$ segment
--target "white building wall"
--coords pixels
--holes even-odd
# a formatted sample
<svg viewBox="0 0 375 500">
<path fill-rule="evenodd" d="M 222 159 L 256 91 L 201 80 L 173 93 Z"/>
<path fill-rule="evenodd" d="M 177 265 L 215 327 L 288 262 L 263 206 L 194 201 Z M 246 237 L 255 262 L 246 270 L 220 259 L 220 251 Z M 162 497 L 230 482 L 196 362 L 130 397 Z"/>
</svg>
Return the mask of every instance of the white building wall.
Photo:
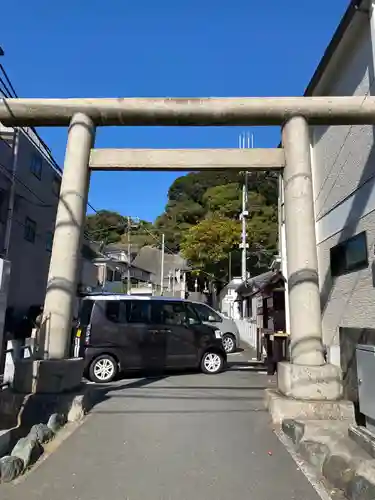
<svg viewBox="0 0 375 500">
<path fill-rule="evenodd" d="M 375 167 L 374 126 L 341 126 L 339 127 L 314 127 L 311 134 L 312 142 L 313 175 L 319 273 L 322 304 L 323 341 L 328 345 L 339 345 L 339 327 L 375 327 L 375 291 L 372 274 L 374 255 L 375 231 Z M 375 95 L 374 76 L 374 52 L 373 48 L 374 24 L 365 12 L 358 12 L 344 36 L 317 88 L 314 95 L 348 96 L 352 95 L 361 96 Z M 332 279 L 330 267 L 330 249 L 337 244 L 364 230 L 367 231 L 368 250 L 370 263 L 368 268 L 358 272 L 351 272 Z"/>
</svg>

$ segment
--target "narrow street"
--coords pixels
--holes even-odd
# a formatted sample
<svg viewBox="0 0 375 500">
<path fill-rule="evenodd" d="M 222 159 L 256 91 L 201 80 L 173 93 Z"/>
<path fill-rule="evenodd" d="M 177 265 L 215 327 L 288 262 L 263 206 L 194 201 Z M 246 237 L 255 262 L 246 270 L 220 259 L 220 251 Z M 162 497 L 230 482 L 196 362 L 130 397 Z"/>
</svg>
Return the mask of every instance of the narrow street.
<svg viewBox="0 0 375 500">
<path fill-rule="evenodd" d="M 18 484 L 2 485 L 3 497 L 12 500 L 23 498 L 34 500 L 50 498 L 54 500 L 168 500 L 200 500 L 240 498 L 263 500 L 314 500 L 319 497 L 273 432 L 269 423 L 269 416 L 263 405 L 263 388 L 274 383 L 268 375 L 243 367 L 241 353 L 230 357 L 235 364 L 225 373 L 214 376 L 199 374 L 175 374 L 156 379 L 141 378 L 120 380 L 104 390 L 102 400 L 92 411 L 83 424 L 50 456 Z"/>
</svg>

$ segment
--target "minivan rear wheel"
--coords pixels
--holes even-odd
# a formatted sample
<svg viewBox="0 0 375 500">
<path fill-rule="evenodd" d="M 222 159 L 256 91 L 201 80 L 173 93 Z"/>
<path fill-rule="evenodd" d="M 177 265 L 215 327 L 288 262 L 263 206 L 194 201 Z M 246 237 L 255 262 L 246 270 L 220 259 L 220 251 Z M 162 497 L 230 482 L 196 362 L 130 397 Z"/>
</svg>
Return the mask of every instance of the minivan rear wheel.
<svg viewBox="0 0 375 500">
<path fill-rule="evenodd" d="M 207 351 L 203 356 L 201 362 L 201 369 L 203 373 L 208 374 L 215 374 L 219 373 L 223 370 L 225 362 L 223 355 L 217 352 L 213 351 Z"/>
<path fill-rule="evenodd" d="M 226 333 L 228 334 L 224 334 L 222 340 L 224 348 L 227 354 L 233 353 L 236 349 L 236 343 L 235 339 L 233 335 Z"/>
<path fill-rule="evenodd" d="M 116 360 L 112 356 L 107 354 L 103 354 L 94 359 L 90 366 L 89 373 L 89 378 L 92 382 L 99 383 L 108 383 L 112 381 L 116 376 L 118 372 L 118 364 Z"/>
</svg>

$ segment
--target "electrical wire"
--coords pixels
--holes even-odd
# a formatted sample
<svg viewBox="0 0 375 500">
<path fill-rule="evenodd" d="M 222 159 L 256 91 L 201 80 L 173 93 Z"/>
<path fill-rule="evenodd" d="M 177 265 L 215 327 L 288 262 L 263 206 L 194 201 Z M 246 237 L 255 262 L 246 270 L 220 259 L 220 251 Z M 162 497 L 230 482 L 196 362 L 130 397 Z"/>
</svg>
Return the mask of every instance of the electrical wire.
<svg viewBox="0 0 375 500">
<path fill-rule="evenodd" d="M 48 204 L 41 198 L 28 186 L 15 174 L 12 174 L 1 162 L 0 164 L 0 168 L 9 175 L 8 179 L 11 181 L 14 179 L 16 181 L 20 184 L 27 190 L 36 198 L 39 200 L 40 204 L 35 205 L 40 206 L 44 208 L 50 208 L 54 206 L 55 205 L 49 204 Z M 36 203 L 22 196 L 20 197 L 24 199 L 27 201 L 32 204 Z"/>
<path fill-rule="evenodd" d="M 36 136 L 43 147 L 46 151 L 49 158 L 55 169 L 61 174 L 62 170 L 56 161 L 53 157 L 50 149 L 33 126 L 28 128 L 22 127 L 16 127 L 22 131 L 36 147 L 40 149 L 38 145 L 32 137 L 28 131 L 28 129 L 32 131 Z M 3 97 L 8 98 L 17 98 L 19 97 L 4 67 L 1 63 L 0 66 L 0 73 L 4 76 L 0 78 L 0 82 L 3 86 L 4 90 L 0 87 L 0 93 Z M 4 77 L 7 83 L 5 83 L 3 77 Z"/>
</svg>

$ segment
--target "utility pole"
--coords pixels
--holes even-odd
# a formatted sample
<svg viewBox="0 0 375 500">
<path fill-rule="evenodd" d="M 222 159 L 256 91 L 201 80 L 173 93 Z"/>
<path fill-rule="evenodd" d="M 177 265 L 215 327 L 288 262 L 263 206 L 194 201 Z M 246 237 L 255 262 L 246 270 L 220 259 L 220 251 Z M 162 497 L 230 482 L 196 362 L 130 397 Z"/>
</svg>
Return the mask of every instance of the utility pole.
<svg viewBox="0 0 375 500">
<path fill-rule="evenodd" d="M 247 243 L 247 235 L 246 228 L 247 230 L 246 218 L 248 214 L 247 209 L 247 172 L 245 172 L 245 178 L 242 193 L 242 207 L 241 220 L 242 224 L 241 241 L 241 248 L 242 252 L 241 261 L 241 271 L 242 281 L 246 281 L 247 276 L 246 272 L 247 252 L 246 252 L 248 244 Z"/>
<path fill-rule="evenodd" d="M 127 294 L 130 295 L 131 293 L 131 278 L 130 273 L 131 253 L 131 238 L 130 234 L 131 228 L 131 220 L 130 216 L 127 216 L 127 253 L 128 257 L 127 270 Z"/>
<path fill-rule="evenodd" d="M 161 257 L 161 262 L 160 281 L 160 295 L 163 295 L 164 287 L 164 263 L 165 243 L 165 235 L 163 232 L 162 237 Z"/>
<path fill-rule="evenodd" d="M 233 253 L 229 252 L 228 259 L 228 282 L 231 282 L 232 278 L 232 254 Z"/>
<path fill-rule="evenodd" d="M 247 239 L 247 221 L 246 219 L 249 213 L 248 210 L 248 173 L 249 172 L 245 171 L 244 176 L 244 182 L 242 192 L 242 212 L 240 215 L 240 219 L 242 223 L 241 240 L 240 247 L 242 251 L 241 260 L 241 277 L 243 282 L 245 283 L 247 279 L 247 250 L 248 246 Z M 253 147 L 253 135 L 249 133 L 240 136 L 239 141 L 239 145 L 240 149 L 243 149 Z M 242 316 L 245 317 L 246 315 L 246 301 L 242 300 Z"/>
</svg>

